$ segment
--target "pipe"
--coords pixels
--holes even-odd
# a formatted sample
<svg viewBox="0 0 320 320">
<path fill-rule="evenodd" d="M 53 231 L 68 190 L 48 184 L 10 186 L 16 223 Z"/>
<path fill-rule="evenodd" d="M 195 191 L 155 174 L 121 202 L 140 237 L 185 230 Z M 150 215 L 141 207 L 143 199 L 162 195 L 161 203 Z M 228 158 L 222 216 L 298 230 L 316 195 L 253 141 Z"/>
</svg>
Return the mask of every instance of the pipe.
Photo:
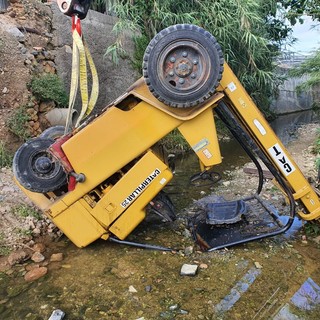
<svg viewBox="0 0 320 320">
<path fill-rule="evenodd" d="M 65 126 L 68 112 L 68 109 L 66 108 L 54 108 L 46 113 L 45 116 L 45 117 L 50 124 L 51 126 L 55 126 L 60 125 Z M 73 110 L 72 113 L 72 124 L 75 125 L 76 120 L 78 116 L 78 112 L 77 110 Z"/>
</svg>

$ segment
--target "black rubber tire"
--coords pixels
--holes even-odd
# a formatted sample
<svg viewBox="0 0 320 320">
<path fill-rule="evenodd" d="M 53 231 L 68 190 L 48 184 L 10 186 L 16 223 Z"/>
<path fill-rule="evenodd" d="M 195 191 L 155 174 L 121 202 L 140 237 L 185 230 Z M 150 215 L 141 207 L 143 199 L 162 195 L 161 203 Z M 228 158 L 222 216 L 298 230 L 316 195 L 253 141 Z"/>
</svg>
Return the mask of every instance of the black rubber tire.
<svg viewBox="0 0 320 320">
<path fill-rule="evenodd" d="M 59 138 L 64 135 L 65 129 L 65 127 L 60 125 L 55 126 L 51 127 L 50 127 L 45 130 L 41 133 L 39 137 L 42 138 L 49 139 L 53 139 L 55 140 Z"/>
<path fill-rule="evenodd" d="M 55 161 L 51 155 L 46 150 L 54 143 L 54 139 L 36 138 L 25 142 L 15 154 L 13 161 L 13 173 L 19 183 L 25 188 L 33 192 L 43 193 L 55 191 L 67 184 L 67 176 L 59 162 Z M 46 168 L 41 172 L 36 166 L 36 161 L 40 158 L 50 161 L 50 168 Z"/>
<path fill-rule="evenodd" d="M 172 202 L 168 195 L 163 191 L 160 191 L 152 201 L 153 203 L 153 207 L 149 204 L 147 208 L 147 212 L 150 213 L 154 213 L 166 221 L 169 222 L 176 220 L 175 210 Z"/>
<path fill-rule="evenodd" d="M 171 107 L 184 108 L 192 107 L 201 103 L 212 96 L 222 77 L 224 60 L 222 51 L 214 36 L 198 26 L 186 24 L 179 24 L 167 28 L 158 33 L 150 42 L 145 52 L 143 60 L 143 74 L 145 81 L 148 86 L 150 91 L 157 99 Z M 174 62 L 170 59 L 176 59 Z"/>
</svg>

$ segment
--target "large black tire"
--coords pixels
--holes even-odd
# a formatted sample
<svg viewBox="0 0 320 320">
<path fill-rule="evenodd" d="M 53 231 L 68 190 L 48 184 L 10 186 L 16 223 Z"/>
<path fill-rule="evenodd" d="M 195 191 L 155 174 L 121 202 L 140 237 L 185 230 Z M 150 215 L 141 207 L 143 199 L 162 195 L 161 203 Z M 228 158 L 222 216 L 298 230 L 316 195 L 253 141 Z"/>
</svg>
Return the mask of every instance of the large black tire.
<svg viewBox="0 0 320 320">
<path fill-rule="evenodd" d="M 55 140 L 59 138 L 64 135 L 65 129 L 65 127 L 60 125 L 55 126 L 51 127 L 50 127 L 45 130 L 41 133 L 39 137 L 42 138 L 49 139 L 53 139 Z"/>
<path fill-rule="evenodd" d="M 153 95 L 159 100 L 171 107 L 183 108 L 192 107 L 201 103 L 213 95 L 222 77 L 224 59 L 221 48 L 214 37 L 208 32 L 198 26 L 186 24 L 179 24 L 167 28 L 158 33 L 150 42 L 145 52 L 143 60 L 143 73 L 145 81 Z"/>
<path fill-rule="evenodd" d="M 54 143 L 54 139 L 38 138 L 30 140 L 22 145 L 15 154 L 13 161 L 13 173 L 19 183 L 25 188 L 33 192 L 44 193 L 54 191 L 59 189 L 67 183 L 67 176 L 62 167 L 46 150 Z"/>
</svg>

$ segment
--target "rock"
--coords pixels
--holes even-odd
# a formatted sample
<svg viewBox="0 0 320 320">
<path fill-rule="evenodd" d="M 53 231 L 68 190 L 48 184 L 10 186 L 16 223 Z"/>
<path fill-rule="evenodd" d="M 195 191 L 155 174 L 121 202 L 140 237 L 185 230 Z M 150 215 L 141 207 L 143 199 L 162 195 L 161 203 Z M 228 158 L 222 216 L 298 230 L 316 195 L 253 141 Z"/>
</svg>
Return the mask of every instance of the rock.
<svg viewBox="0 0 320 320">
<path fill-rule="evenodd" d="M 184 251 L 185 255 L 191 255 L 193 252 L 193 246 L 189 246 L 185 248 Z"/>
<path fill-rule="evenodd" d="M 318 237 L 313 238 L 313 241 L 318 244 L 320 244 L 320 236 L 316 236 Z"/>
<path fill-rule="evenodd" d="M 25 40 L 25 37 L 23 33 L 16 27 L 11 25 L 10 27 L 9 25 L 6 31 L 17 39 L 17 41 L 22 42 L 22 44 Z"/>
<path fill-rule="evenodd" d="M 30 258 L 30 254 L 26 251 L 22 249 L 20 249 L 10 254 L 8 258 L 8 263 L 12 266 L 19 263 L 23 262 L 29 259 Z"/>
<path fill-rule="evenodd" d="M 47 274 L 48 269 L 45 267 L 38 267 L 40 268 L 36 268 L 26 273 L 24 277 L 25 281 L 29 282 L 34 281 L 38 279 L 46 274 Z"/>
<path fill-rule="evenodd" d="M 55 253 L 57 254 L 52 254 L 50 258 L 50 262 L 61 262 L 63 259 L 63 253 Z"/>
<path fill-rule="evenodd" d="M 62 310 L 57 309 L 53 311 L 49 319 L 47 320 L 62 320 L 64 318 L 65 314 Z"/>
<path fill-rule="evenodd" d="M 41 234 L 41 230 L 38 228 L 36 228 L 32 230 L 32 233 L 35 235 L 40 235 Z"/>
<path fill-rule="evenodd" d="M 254 262 L 256 268 L 258 269 L 262 269 L 263 268 L 261 264 L 258 262 Z"/>
<path fill-rule="evenodd" d="M 225 181 L 222 183 L 225 187 L 230 186 L 231 182 L 229 181 Z"/>
<path fill-rule="evenodd" d="M 66 45 L 63 47 L 65 48 L 65 52 L 71 54 L 72 54 L 72 48 L 70 46 Z"/>
<path fill-rule="evenodd" d="M 207 269 L 208 267 L 208 265 L 204 263 L 201 263 L 199 266 L 200 269 Z"/>
<path fill-rule="evenodd" d="M 130 285 L 129 288 L 129 292 L 132 293 L 137 293 L 137 290 L 133 287 L 135 286 Z"/>
<path fill-rule="evenodd" d="M 35 262 L 36 263 L 37 263 L 41 262 L 45 260 L 45 258 L 40 252 L 36 252 L 31 256 L 31 260 Z"/>
<path fill-rule="evenodd" d="M 39 107 L 39 111 L 42 112 L 47 112 L 53 109 L 54 107 L 55 109 L 55 102 L 53 101 L 43 101 L 45 102 L 41 102 Z"/>
<path fill-rule="evenodd" d="M 13 187 L 5 186 L 2 190 L 3 193 L 13 193 L 15 191 Z"/>
<path fill-rule="evenodd" d="M 44 252 L 46 248 L 44 244 L 42 243 L 37 243 L 31 248 L 36 252 L 44 253 L 42 252 Z M 36 226 L 32 227 L 35 228 L 35 227 Z"/>
<path fill-rule="evenodd" d="M 152 290 L 152 286 L 151 285 L 147 285 L 146 287 L 145 285 L 145 291 L 147 292 L 151 292 Z"/>
<path fill-rule="evenodd" d="M 184 229 L 183 234 L 184 237 L 187 238 L 191 238 L 192 236 L 191 232 L 187 229 Z"/>
<path fill-rule="evenodd" d="M 198 265 L 184 264 L 181 269 L 180 274 L 182 276 L 195 276 L 197 272 L 198 268 Z"/>
<path fill-rule="evenodd" d="M 26 266 L 25 267 L 26 272 L 27 272 L 40 267 L 40 265 L 35 263 L 31 263 L 33 264 L 29 264 Z"/>
</svg>

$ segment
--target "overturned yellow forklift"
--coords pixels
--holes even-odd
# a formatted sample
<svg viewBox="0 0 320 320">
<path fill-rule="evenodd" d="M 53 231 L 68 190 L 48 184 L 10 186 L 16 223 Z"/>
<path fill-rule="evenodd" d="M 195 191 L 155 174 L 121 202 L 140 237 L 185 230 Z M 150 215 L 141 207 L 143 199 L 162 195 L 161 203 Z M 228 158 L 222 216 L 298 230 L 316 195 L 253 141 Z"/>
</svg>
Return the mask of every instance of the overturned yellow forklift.
<svg viewBox="0 0 320 320">
<path fill-rule="evenodd" d="M 289 229 L 296 214 L 304 220 L 315 220 L 320 218 L 320 205 L 319 198 L 298 167 L 223 58 L 222 50 L 213 35 L 198 26 L 186 24 L 180 24 L 166 28 L 155 36 L 146 49 L 143 64 L 143 77 L 132 85 L 128 90 L 100 113 L 86 118 L 75 127 L 66 126 L 65 131 L 58 134 L 54 128 L 46 131 L 40 136 L 24 143 L 15 154 L 13 168 L 17 183 L 27 195 L 64 233 L 77 247 L 84 247 L 100 238 L 126 244 L 125 238 L 146 218 L 147 212 L 155 212 L 169 221 L 174 219 L 172 205 L 163 189 L 173 177 L 168 159 L 165 154 L 159 151 L 158 144 L 160 140 L 175 129 L 179 130 L 199 159 L 202 178 L 212 178 L 212 168 L 222 162 L 215 124 L 215 114 L 227 126 L 257 167 L 259 175 L 258 191 L 247 198 L 208 204 L 202 218 L 190 219 L 188 226 L 201 248 L 210 251 L 283 233 Z M 259 196 L 264 182 L 261 160 L 274 176 L 275 185 L 286 195 L 289 214 L 283 219 L 274 208 Z M 81 36 L 79 20 L 85 18 L 89 1 L 61 1 L 57 2 L 62 12 L 77 19 L 73 31 Z"/>
</svg>

